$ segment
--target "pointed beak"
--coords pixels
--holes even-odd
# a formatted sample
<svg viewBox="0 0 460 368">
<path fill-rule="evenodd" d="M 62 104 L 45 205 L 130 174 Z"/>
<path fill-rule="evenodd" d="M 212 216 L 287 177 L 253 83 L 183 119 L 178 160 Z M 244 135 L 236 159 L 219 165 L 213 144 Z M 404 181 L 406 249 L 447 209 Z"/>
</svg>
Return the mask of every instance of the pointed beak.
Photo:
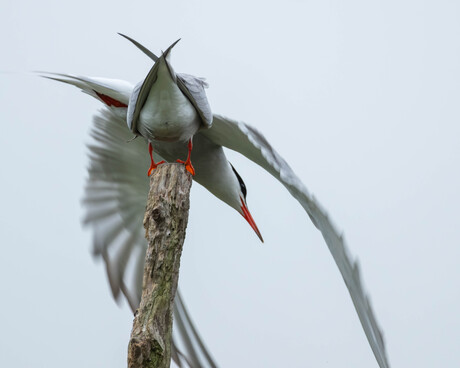
<svg viewBox="0 0 460 368">
<path fill-rule="evenodd" d="M 241 204 L 242 215 L 250 225 L 256 233 L 259 238 L 262 242 L 263 243 L 264 241 L 262 236 L 257 226 L 248 209 L 243 199 L 241 198 L 240 197 L 242 206 Z"/>
</svg>

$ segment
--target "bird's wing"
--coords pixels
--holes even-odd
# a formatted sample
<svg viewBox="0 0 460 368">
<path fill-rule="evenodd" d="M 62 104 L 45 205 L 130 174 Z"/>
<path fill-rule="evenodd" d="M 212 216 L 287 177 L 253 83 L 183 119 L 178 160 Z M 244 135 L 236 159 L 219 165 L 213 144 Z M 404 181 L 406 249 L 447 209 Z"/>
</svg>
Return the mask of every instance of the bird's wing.
<svg viewBox="0 0 460 368">
<path fill-rule="evenodd" d="M 120 116 L 116 108 L 105 108 L 96 115 L 91 133 L 95 143 L 89 146 L 90 166 L 88 170 L 89 174 L 84 199 L 86 211 L 84 223 L 92 227 L 94 235 L 94 253 L 103 257 L 105 262 L 110 285 L 115 299 L 119 298 L 120 293 L 124 294 L 134 313 L 140 303 L 145 254 L 147 247 L 147 242 L 144 236 L 143 220 L 149 187 L 149 180 L 146 174 L 146 169 L 149 165 L 146 140 L 140 138 L 131 140 L 132 134 L 126 124 L 124 116 Z M 195 368 L 208 367 L 212 368 L 216 366 L 195 328 L 186 310 L 178 290 L 175 298 L 173 356 L 178 366 Z M 162 160 L 159 155 L 155 160 Z"/>
<path fill-rule="evenodd" d="M 367 295 L 364 291 L 357 262 L 351 258 L 342 235 L 333 224 L 325 211 L 300 180 L 282 157 L 275 151 L 262 134 L 252 127 L 242 122 L 238 122 L 218 115 L 214 115 L 213 125 L 211 129 L 201 132 L 215 143 L 239 152 L 262 167 L 279 180 L 298 201 L 306 211 L 314 224 L 322 234 L 337 265 L 348 289 L 365 333 L 378 363 L 381 368 L 388 368 L 389 366 L 382 334 L 377 323 Z"/>
<path fill-rule="evenodd" d="M 93 254 L 104 259 L 111 290 L 114 297 L 117 302 L 123 294 L 134 313 L 140 303 L 145 256 L 147 245 L 143 229 L 143 217 L 149 189 L 149 182 L 146 171 L 150 164 L 147 152 L 147 144 L 143 138 L 134 139 L 126 123 L 126 106 L 133 88 L 130 83 L 111 79 L 93 78 L 51 73 L 41 73 L 44 77 L 73 85 L 108 105 L 94 116 L 91 134 L 93 141 L 88 147 L 90 162 L 88 170 L 89 175 L 83 200 L 85 210 L 84 224 L 93 228 Z M 172 347 L 172 357 L 178 367 L 200 368 L 204 367 L 215 368 L 215 364 L 197 332 L 193 323 L 185 308 L 178 289 L 176 295 L 174 313 L 174 337 Z M 155 162 L 164 159 L 154 152 Z"/>
<path fill-rule="evenodd" d="M 95 142 L 89 146 L 90 166 L 88 170 L 89 174 L 83 201 L 86 209 L 84 223 L 92 227 L 94 236 L 93 244 L 95 255 L 102 256 L 105 262 L 110 285 L 115 299 L 119 299 L 121 293 L 125 296 L 134 313 L 140 303 L 145 254 L 147 247 L 147 242 L 144 236 L 143 220 L 149 187 L 149 181 L 145 171 L 149 164 L 146 141 L 140 138 L 131 141 L 132 134 L 126 125 L 125 116 L 120 116 L 115 108 L 107 108 L 99 112 L 95 117 L 91 135 Z M 216 366 L 195 328 L 186 310 L 178 290 L 176 295 L 174 313 L 174 323 L 173 358 L 178 366 L 195 368 Z M 155 160 L 162 160 L 159 155 Z"/>
<path fill-rule="evenodd" d="M 130 96 L 134 86 L 130 83 L 122 80 L 103 78 L 77 76 L 66 74 L 43 72 L 39 74 L 45 78 L 73 85 L 79 88 L 84 92 L 94 97 L 103 102 L 110 107 L 115 107 L 126 108 L 128 105 Z"/>
<path fill-rule="evenodd" d="M 104 102 L 108 106 L 94 117 L 93 126 L 90 134 L 93 139 L 92 143 L 88 145 L 90 162 L 88 170 L 89 175 L 83 201 L 86 211 L 84 223 L 93 227 L 93 253 L 104 259 L 110 285 L 114 298 L 118 300 L 121 293 L 125 295 L 132 309 L 136 310 L 140 299 L 140 291 L 138 287 L 145 255 L 145 243 L 143 231 L 143 216 L 149 185 L 145 170 L 149 165 L 148 155 L 146 155 L 146 142 L 142 139 L 134 139 L 126 124 L 126 105 L 129 100 L 133 87 L 130 83 L 117 80 L 76 76 L 66 74 L 42 73 L 43 77 L 76 86 L 86 93 Z M 136 273 L 137 268 L 140 264 L 141 271 Z"/>
<path fill-rule="evenodd" d="M 93 239 L 94 254 L 103 257 L 105 261 L 109 280 L 114 298 L 119 298 L 120 292 L 124 293 L 134 311 L 138 306 L 141 290 L 137 287 L 142 281 L 142 274 L 136 276 L 137 264 L 142 268 L 146 247 L 143 230 L 143 219 L 149 186 L 149 181 L 144 169 L 149 166 L 146 142 L 142 139 L 131 140 L 132 134 L 127 127 L 124 119 L 113 109 L 103 109 L 94 118 L 91 134 L 93 141 L 88 147 L 90 160 L 88 171 L 88 178 L 83 201 L 86 211 L 84 224 L 89 225 L 93 228 L 94 240 Z M 128 269 L 134 272 L 124 272 Z"/>
<path fill-rule="evenodd" d="M 182 73 L 177 73 L 177 83 L 182 92 L 184 93 L 197 110 L 206 128 L 210 128 L 212 124 L 213 117 L 209 103 L 206 95 L 205 90 L 208 86 L 204 79 L 193 76 L 188 74 Z"/>
</svg>

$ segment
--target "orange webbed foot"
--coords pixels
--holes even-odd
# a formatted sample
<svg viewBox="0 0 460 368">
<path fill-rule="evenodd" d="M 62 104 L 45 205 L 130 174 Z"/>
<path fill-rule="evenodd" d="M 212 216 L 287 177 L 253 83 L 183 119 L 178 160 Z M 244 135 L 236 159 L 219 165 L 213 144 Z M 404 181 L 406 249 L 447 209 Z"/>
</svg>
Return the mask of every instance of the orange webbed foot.
<svg viewBox="0 0 460 368">
<path fill-rule="evenodd" d="M 151 164 L 151 165 L 148 171 L 147 175 L 150 176 L 151 176 L 154 170 L 161 164 L 165 163 L 165 161 L 160 161 L 160 162 Z"/>
<path fill-rule="evenodd" d="M 195 175 L 195 170 L 190 160 L 183 161 L 178 159 L 176 162 L 184 164 L 187 171 L 193 176 Z"/>
<path fill-rule="evenodd" d="M 191 152 L 193 147 L 192 140 L 193 139 L 189 139 L 188 144 L 188 155 L 186 160 L 187 161 L 177 160 L 178 163 L 181 163 L 185 165 L 187 171 L 193 176 L 195 175 L 195 170 L 191 162 Z"/>
<path fill-rule="evenodd" d="M 153 148 L 150 142 L 149 143 L 148 147 L 150 156 L 151 164 L 147 174 L 149 177 L 158 166 L 159 165 L 164 163 L 165 162 L 164 160 L 157 163 L 154 162 L 152 152 L 153 154 Z"/>
</svg>

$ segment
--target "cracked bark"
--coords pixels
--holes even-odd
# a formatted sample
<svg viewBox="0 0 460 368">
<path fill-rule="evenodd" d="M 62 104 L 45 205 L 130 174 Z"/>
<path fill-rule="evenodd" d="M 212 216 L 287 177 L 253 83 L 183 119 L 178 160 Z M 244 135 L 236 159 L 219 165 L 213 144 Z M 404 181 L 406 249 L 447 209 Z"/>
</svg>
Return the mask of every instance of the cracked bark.
<svg viewBox="0 0 460 368">
<path fill-rule="evenodd" d="M 192 180 L 191 176 L 182 164 L 163 164 L 156 169 L 150 179 L 150 188 L 144 220 L 144 225 L 148 242 L 144 271 L 142 297 L 140 305 L 136 313 L 128 349 L 128 368 L 165 368 L 170 367 L 171 357 L 171 345 L 173 314 L 173 304 L 177 288 L 181 253 L 187 225 L 189 208 L 189 196 Z"/>
</svg>

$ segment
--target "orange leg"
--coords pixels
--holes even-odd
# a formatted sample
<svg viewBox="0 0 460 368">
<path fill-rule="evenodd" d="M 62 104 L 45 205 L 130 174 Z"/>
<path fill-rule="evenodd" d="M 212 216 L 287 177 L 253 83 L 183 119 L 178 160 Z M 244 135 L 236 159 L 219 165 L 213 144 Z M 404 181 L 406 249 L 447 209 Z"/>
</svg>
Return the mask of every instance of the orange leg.
<svg viewBox="0 0 460 368">
<path fill-rule="evenodd" d="M 161 161 L 157 163 L 154 162 L 152 152 L 153 154 L 153 148 L 150 142 L 149 141 L 148 148 L 149 152 L 151 161 L 151 163 L 150 167 L 148 171 L 148 176 L 150 176 L 157 167 L 159 165 L 165 162 L 166 161 Z"/>
<path fill-rule="evenodd" d="M 186 161 L 183 161 L 178 159 L 177 162 L 185 164 L 186 170 L 194 176 L 195 175 L 195 171 L 193 167 L 190 159 L 191 155 L 192 147 L 193 149 L 192 139 L 190 139 L 188 143 L 188 155 Z"/>
</svg>

